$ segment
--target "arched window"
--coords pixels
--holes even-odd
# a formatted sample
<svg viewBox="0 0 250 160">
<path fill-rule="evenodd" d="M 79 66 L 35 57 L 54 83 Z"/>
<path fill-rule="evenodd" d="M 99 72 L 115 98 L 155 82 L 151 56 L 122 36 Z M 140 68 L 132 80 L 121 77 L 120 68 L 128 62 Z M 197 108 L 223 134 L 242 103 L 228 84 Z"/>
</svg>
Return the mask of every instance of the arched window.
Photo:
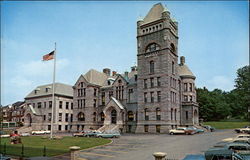
<svg viewBox="0 0 250 160">
<path fill-rule="evenodd" d="M 149 120 L 148 109 L 146 108 L 144 112 L 145 112 L 145 120 Z"/>
<path fill-rule="evenodd" d="M 85 117 L 84 113 L 81 112 L 77 115 L 78 121 L 85 121 Z"/>
<path fill-rule="evenodd" d="M 128 111 L 127 116 L 128 114 L 128 121 L 133 121 L 134 119 L 134 115 L 132 111 Z"/>
<path fill-rule="evenodd" d="M 172 42 L 170 45 L 170 51 L 174 53 L 175 53 L 176 49 L 175 50 L 175 46 Z"/>
<path fill-rule="evenodd" d="M 155 51 L 160 49 L 160 46 L 159 45 L 155 43 L 152 43 L 147 46 L 145 51 L 147 52 L 145 53 Z"/>
<path fill-rule="evenodd" d="M 150 61 L 150 68 L 149 69 L 150 73 L 154 73 L 154 61 Z"/>
<path fill-rule="evenodd" d="M 171 108 L 171 120 L 173 120 L 173 108 Z"/>
<path fill-rule="evenodd" d="M 161 113 L 160 108 L 156 108 L 156 120 L 161 120 Z"/>
<path fill-rule="evenodd" d="M 103 112 L 100 113 L 101 121 L 104 121 L 105 117 Z"/>
</svg>

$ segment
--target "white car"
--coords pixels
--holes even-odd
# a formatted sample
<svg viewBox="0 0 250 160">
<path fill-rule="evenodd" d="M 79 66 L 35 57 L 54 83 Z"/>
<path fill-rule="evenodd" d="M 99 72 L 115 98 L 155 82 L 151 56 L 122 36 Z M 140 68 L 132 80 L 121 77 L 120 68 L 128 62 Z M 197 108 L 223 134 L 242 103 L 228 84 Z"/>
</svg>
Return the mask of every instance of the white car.
<svg viewBox="0 0 250 160">
<path fill-rule="evenodd" d="M 26 133 L 22 133 L 19 135 L 24 136 L 30 136 L 30 133 L 24 132 Z"/>
<path fill-rule="evenodd" d="M 227 142 L 233 142 L 235 140 L 244 139 L 248 138 L 246 139 L 250 139 L 250 135 L 248 134 L 240 134 L 238 135 L 234 138 L 227 138 L 222 140 L 222 141 Z"/>
<path fill-rule="evenodd" d="M 9 133 L 8 135 L 0 135 L 1 138 L 6 138 L 10 137 Z"/>
<path fill-rule="evenodd" d="M 186 132 L 185 133 L 186 128 L 182 127 L 177 127 L 179 128 L 169 130 L 169 134 L 173 135 L 174 134 L 185 134 Z"/>
<path fill-rule="evenodd" d="M 50 132 L 51 131 L 41 130 L 39 131 L 32 131 L 31 133 L 32 135 L 36 135 L 49 134 Z"/>
</svg>

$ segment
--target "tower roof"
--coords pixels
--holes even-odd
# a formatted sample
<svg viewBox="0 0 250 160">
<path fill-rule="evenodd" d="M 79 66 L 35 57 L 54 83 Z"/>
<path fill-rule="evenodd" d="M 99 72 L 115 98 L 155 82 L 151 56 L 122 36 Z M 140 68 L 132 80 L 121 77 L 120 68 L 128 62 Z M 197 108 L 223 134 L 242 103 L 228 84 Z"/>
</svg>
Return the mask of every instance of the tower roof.
<svg viewBox="0 0 250 160">
<path fill-rule="evenodd" d="M 154 5 L 150 10 L 144 19 L 143 18 L 144 24 L 149 23 L 162 18 L 162 12 L 167 11 L 167 9 L 160 3 L 158 3 Z"/>
</svg>

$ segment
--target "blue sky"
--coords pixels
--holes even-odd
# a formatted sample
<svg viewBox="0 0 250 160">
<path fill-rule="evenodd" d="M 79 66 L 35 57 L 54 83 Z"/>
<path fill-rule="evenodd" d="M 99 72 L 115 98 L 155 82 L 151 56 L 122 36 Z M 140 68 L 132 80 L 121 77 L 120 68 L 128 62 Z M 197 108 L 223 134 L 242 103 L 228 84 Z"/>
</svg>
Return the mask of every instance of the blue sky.
<svg viewBox="0 0 250 160">
<path fill-rule="evenodd" d="M 63 1 L 6 2 L 1 1 L 1 100 L 2 105 L 6 105 L 22 99 L 33 89 L 39 85 L 47 84 L 52 82 L 52 65 L 53 61 L 43 62 L 41 60 L 43 55 L 50 52 L 54 49 L 54 42 L 57 42 L 57 70 L 56 81 L 73 85 L 81 74 L 85 73 L 92 68 L 100 71 L 104 68 L 107 67 L 122 73 L 131 69 L 129 68 L 136 63 L 137 54 L 136 41 L 136 22 L 140 16 L 144 17 L 150 9 L 158 1 L 117 1 L 104 2 L 98 1 L 75 1 L 77 2 Z M 185 56 L 188 66 L 196 76 L 196 86 L 201 87 L 205 86 L 210 90 L 217 88 L 228 91 L 234 88 L 234 81 L 237 69 L 248 64 L 249 56 L 249 16 L 248 12 L 249 6 L 247 1 L 227 1 L 221 2 L 201 1 L 203 2 L 193 1 L 188 2 L 180 1 L 163 1 L 162 3 L 170 10 L 171 16 L 179 22 L 179 56 Z"/>
</svg>

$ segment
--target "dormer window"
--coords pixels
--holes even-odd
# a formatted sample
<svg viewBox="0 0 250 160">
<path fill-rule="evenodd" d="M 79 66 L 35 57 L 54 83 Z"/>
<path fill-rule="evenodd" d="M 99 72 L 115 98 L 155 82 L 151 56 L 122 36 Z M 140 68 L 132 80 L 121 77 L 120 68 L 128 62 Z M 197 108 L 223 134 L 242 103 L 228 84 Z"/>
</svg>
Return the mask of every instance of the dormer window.
<svg viewBox="0 0 250 160">
<path fill-rule="evenodd" d="M 152 43 L 148 45 L 146 49 L 146 53 L 149 52 L 155 51 L 160 49 L 160 46 L 159 45 L 155 43 Z"/>
</svg>

